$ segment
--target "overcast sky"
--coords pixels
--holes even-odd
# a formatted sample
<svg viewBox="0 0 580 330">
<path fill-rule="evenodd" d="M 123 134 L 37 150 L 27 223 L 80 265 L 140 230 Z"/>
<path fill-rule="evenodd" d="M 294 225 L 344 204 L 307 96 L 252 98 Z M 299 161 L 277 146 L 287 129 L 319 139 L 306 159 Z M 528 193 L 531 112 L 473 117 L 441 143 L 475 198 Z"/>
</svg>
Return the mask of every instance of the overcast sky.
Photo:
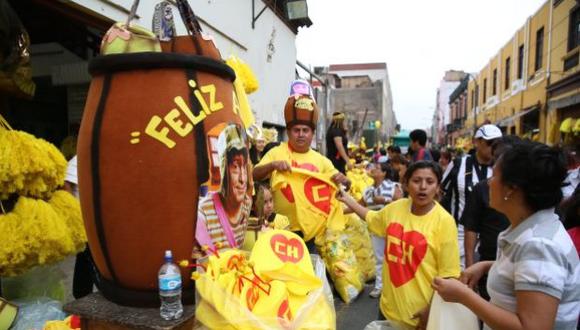
<svg viewBox="0 0 580 330">
<path fill-rule="evenodd" d="M 398 121 L 404 129 L 423 128 L 430 126 L 435 104 L 436 90 L 446 70 L 452 69 L 477 72 L 485 65 L 525 22 L 527 18 L 535 13 L 546 0 L 354 0 L 308 0 L 309 16 L 313 22 L 312 27 L 300 29 L 296 41 L 299 61 L 312 66 L 346 63 L 386 62 L 390 77 L 394 108 Z"/>
</svg>

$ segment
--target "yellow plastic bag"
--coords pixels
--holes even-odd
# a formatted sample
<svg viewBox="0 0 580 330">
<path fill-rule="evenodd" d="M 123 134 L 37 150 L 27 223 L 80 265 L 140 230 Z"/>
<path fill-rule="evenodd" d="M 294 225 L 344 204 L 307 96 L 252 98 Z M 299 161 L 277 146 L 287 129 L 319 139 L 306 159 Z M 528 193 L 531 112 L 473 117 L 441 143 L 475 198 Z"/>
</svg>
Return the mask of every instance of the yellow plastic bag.
<svg viewBox="0 0 580 330">
<path fill-rule="evenodd" d="M 345 231 L 346 235 L 349 237 L 349 241 L 352 249 L 354 251 L 358 266 L 362 274 L 364 282 L 367 282 L 373 279 L 377 276 L 376 271 L 376 261 L 372 244 L 371 238 L 369 234 L 367 224 L 355 214 L 351 214 L 347 216 L 347 223 Z"/>
<path fill-rule="evenodd" d="M 351 186 L 349 192 L 353 198 L 358 201 L 363 198 L 364 191 L 373 184 L 373 179 L 368 175 L 364 169 L 355 168 L 352 170 L 347 172 L 347 177 L 351 182 Z"/>
<path fill-rule="evenodd" d="M 364 279 L 362 273 L 359 269 L 355 254 L 350 245 L 348 236 L 342 231 L 327 229 L 325 233 L 317 237 L 315 242 L 320 253 L 328 269 L 335 288 L 344 302 L 349 303 L 355 299 L 360 294 L 364 288 Z"/>
<path fill-rule="evenodd" d="M 336 329 L 336 320 L 332 296 L 328 283 L 325 279 L 326 270 L 319 256 L 310 256 L 303 241 L 295 233 L 279 230 L 272 230 L 261 235 L 255 245 L 250 258 L 247 252 L 236 250 L 227 250 L 200 260 L 206 269 L 195 277 L 198 296 L 196 310 L 196 329 Z"/>
</svg>

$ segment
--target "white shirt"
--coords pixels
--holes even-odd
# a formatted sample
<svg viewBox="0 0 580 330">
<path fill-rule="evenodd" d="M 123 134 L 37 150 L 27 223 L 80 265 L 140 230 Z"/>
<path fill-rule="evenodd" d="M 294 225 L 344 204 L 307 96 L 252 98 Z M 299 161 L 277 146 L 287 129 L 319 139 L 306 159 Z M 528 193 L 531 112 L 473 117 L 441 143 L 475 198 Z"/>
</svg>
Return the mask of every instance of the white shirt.
<svg viewBox="0 0 580 330">
<path fill-rule="evenodd" d="M 561 188 L 563 196 L 563 198 L 567 198 L 571 196 L 580 182 L 580 168 L 576 168 L 576 169 L 568 171 L 568 175 L 564 181 L 564 184 L 569 184 Z"/>
<path fill-rule="evenodd" d="M 68 164 L 65 177 L 65 181 L 66 181 L 72 184 L 72 191 L 73 195 L 77 198 L 79 197 L 78 184 L 77 160 L 77 156 L 75 155 L 68 163 Z"/>
</svg>

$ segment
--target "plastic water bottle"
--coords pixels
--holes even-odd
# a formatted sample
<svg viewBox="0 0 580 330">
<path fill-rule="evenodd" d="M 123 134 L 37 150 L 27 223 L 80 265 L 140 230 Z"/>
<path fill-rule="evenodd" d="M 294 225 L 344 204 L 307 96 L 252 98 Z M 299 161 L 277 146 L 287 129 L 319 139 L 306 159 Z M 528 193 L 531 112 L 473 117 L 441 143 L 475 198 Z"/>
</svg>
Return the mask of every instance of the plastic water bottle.
<svg viewBox="0 0 580 330">
<path fill-rule="evenodd" d="M 165 262 L 160 269 L 158 274 L 159 286 L 159 293 L 161 302 L 160 311 L 160 316 L 165 320 L 179 319 L 183 314 L 183 308 L 181 300 L 182 281 L 179 267 L 174 263 L 171 250 L 165 250 Z"/>
</svg>

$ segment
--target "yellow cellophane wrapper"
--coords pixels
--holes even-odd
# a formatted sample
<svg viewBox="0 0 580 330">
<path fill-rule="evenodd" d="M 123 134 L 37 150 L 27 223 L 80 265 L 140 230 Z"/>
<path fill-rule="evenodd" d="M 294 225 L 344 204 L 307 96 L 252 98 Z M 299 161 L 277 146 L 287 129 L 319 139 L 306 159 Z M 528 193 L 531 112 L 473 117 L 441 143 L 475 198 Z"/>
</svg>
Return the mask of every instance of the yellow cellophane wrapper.
<svg viewBox="0 0 580 330">
<path fill-rule="evenodd" d="M 365 279 L 356 259 L 355 253 L 352 248 L 348 234 L 343 230 L 335 230 L 328 228 L 324 233 L 316 237 L 316 245 L 328 269 L 335 288 L 339 295 L 345 303 L 350 303 L 361 293 L 364 288 Z"/>
<path fill-rule="evenodd" d="M 251 253 L 233 249 L 220 252 L 219 256 L 211 255 L 200 262 L 207 267 L 196 280 L 196 288 L 198 296 L 196 310 L 196 329 L 336 329 L 336 320 L 331 291 L 325 276 L 326 270 L 319 256 L 310 256 L 303 241 L 296 234 L 282 230 L 271 230 L 260 235 Z M 278 253 L 291 251 L 292 261 L 281 260 Z"/>
<path fill-rule="evenodd" d="M 382 274 L 376 274 L 376 259 L 375 257 L 371 239 L 369 234 L 367 224 L 363 221 L 355 214 L 349 214 L 347 217 L 347 224 L 344 232 L 348 235 L 351 248 L 354 252 L 358 265 L 358 267 L 362 274 L 364 281 L 367 282 L 374 279 L 377 275 L 379 276 Z"/>
</svg>

